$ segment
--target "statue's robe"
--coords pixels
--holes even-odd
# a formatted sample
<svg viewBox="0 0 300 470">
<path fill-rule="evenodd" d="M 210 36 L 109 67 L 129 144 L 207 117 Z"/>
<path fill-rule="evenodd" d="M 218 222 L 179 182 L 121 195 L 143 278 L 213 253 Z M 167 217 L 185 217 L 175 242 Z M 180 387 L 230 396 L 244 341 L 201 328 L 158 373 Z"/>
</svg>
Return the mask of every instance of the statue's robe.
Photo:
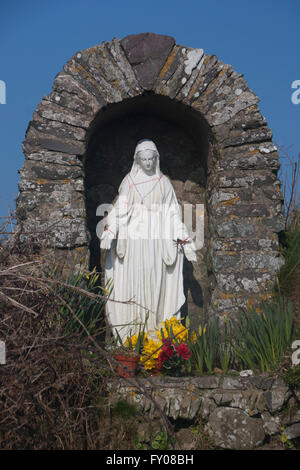
<svg viewBox="0 0 300 470">
<path fill-rule="evenodd" d="M 185 301 L 183 286 L 183 249 L 176 244 L 177 239 L 184 240 L 189 237 L 187 230 L 181 219 L 181 212 L 174 189 L 169 179 L 161 173 L 157 174 L 143 182 L 136 183 L 131 173 L 127 173 L 120 186 L 118 199 L 107 217 L 107 227 L 116 237 L 112 242 L 111 248 L 106 252 L 106 269 L 105 273 L 106 281 L 112 279 L 113 289 L 110 299 L 121 301 L 131 300 L 136 303 L 129 304 L 108 301 L 106 307 L 107 319 L 112 328 L 113 332 L 116 327 L 123 341 L 131 334 L 136 333 L 145 320 L 148 310 L 149 314 L 145 331 L 153 331 L 159 328 L 161 322 L 175 315 L 180 315 L 180 309 Z"/>
</svg>

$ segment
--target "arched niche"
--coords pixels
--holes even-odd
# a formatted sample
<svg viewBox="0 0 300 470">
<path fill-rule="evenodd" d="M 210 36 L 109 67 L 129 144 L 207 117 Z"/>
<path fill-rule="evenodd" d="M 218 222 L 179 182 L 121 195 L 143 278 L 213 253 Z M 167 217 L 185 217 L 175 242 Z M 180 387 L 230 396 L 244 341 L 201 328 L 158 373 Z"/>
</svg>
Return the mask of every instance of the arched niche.
<svg viewBox="0 0 300 470">
<path fill-rule="evenodd" d="M 131 169 L 135 147 L 138 141 L 143 138 L 150 138 L 155 142 L 160 153 L 160 168 L 171 180 L 184 216 L 184 205 L 190 204 L 193 214 L 193 223 L 192 230 L 196 231 L 196 204 L 201 204 L 206 208 L 207 163 L 212 139 L 209 126 L 201 114 L 181 103 L 164 96 L 148 92 L 137 97 L 125 100 L 120 103 L 111 105 L 98 113 L 91 126 L 85 162 L 85 183 L 87 224 L 90 236 L 90 267 L 103 272 L 105 262 L 100 262 L 101 256 L 96 227 L 102 217 L 96 216 L 97 207 L 101 204 L 112 203 L 118 192 L 119 185 L 124 177 Z M 208 233 L 208 225 L 206 220 L 205 244 L 199 253 L 199 262 L 194 266 L 186 260 L 184 264 L 184 286 L 187 302 L 183 309 L 184 313 L 204 315 L 209 295 L 207 266 L 203 261 L 206 256 Z"/>
</svg>

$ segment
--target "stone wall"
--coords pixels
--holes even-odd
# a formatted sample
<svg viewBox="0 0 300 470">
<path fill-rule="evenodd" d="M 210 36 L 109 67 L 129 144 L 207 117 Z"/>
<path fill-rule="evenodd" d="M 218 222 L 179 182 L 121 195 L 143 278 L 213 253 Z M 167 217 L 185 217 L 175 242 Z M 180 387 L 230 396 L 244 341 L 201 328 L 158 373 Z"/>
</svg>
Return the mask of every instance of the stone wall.
<svg viewBox="0 0 300 470">
<path fill-rule="evenodd" d="M 216 447 L 228 449 L 252 449 L 263 445 L 273 436 L 284 434 L 289 439 L 300 438 L 300 389 L 292 390 L 287 387 L 281 378 L 275 378 L 257 375 L 248 377 L 232 376 L 219 377 L 215 376 L 203 376 L 195 378 L 183 377 L 178 378 L 164 377 L 152 377 L 148 381 L 144 379 L 138 379 L 139 383 L 147 390 L 165 413 L 179 430 L 197 423 L 200 418 L 205 424 L 204 428 Z M 126 379 L 113 379 L 108 384 L 111 405 L 124 398 L 130 403 L 136 405 L 143 414 L 147 414 L 153 422 L 158 421 L 161 415 L 157 410 L 153 402 L 142 393 L 140 388 L 134 386 L 134 380 L 130 379 L 133 385 Z"/>
<path fill-rule="evenodd" d="M 95 226 L 100 219 L 95 216 L 95 207 L 102 202 L 112 202 L 119 184 L 131 165 L 136 139 L 147 137 L 156 140 L 161 154 L 162 168 L 171 178 L 180 202 L 205 203 L 205 246 L 198 251 L 198 263 L 185 262 L 184 279 L 189 311 L 198 319 L 203 315 L 213 312 L 219 315 L 234 315 L 238 308 L 248 303 L 256 302 L 260 294 L 265 295 L 272 285 L 277 271 L 282 261 L 279 254 L 278 234 L 284 227 L 281 212 L 282 199 L 277 172 L 279 166 L 277 149 L 272 142 L 272 133 L 258 107 L 258 98 L 249 88 L 243 76 L 221 61 L 214 55 L 206 55 L 203 50 L 177 45 L 172 37 L 146 33 L 112 40 L 74 54 L 55 78 L 52 90 L 38 105 L 28 126 L 23 146 L 25 161 L 21 173 L 17 203 L 17 218 L 23 232 L 23 239 L 35 238 L 36 243 L 56 252 L 57 257 L 64 258 L 71 253 L 90 254 L 91 266 L 99 265 L 99 244 L 95 234 Z"/>
</svg>

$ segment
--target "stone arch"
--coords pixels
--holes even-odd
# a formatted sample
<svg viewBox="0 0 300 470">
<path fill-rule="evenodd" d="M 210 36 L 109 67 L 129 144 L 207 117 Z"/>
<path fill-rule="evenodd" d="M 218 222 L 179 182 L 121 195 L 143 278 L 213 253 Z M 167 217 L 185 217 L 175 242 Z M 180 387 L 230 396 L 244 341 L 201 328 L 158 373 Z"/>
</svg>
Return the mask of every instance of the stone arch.
<svg viewBox="0 0 300 470">
<path fill-rule="evenodd" d="M 22 223 L 25 237 L 34 232 L 51 250 L 55 249 L 58 256 L 66 257 L 66 250 L 87 252 L 90 242 L 88 209 L 93 185 L 89 183 L 92 141 L 101 141 L 100 130 L 110 123 L 115 125 L 122 112 L 127 118 L 139 110 L 145 120 L 147 115 L 158 116 L 172 126 L 181 117 L 181 131 L 187 135 L 187 128 L 192 127 L 194 146 L 205 153 L 205 175 L 200 171 L 191 179 L 182 177 L 187 194 L 200 194 L 201 178 L 205 178 L 205 204 L 207 239 L 198 267 L 200 273 L 202 263 L 206 265 L 205 298 L 209 300 L 206 311 L 214 311 L 220 314 L 233 314 L 239 306 L 256 300 L 260 291 L 266 291 L 271 285 L 281 261 L 279 255 L 278 234 L 282 229 L 280 184 L 277 178 L 278 154 L 272 142 L 272 134 L 258 108 L 258 98 L 249 88 L 243 77 L 213 55 L 206 55 L 202 49 L 194 49 L 176 44 L 172 37 L 146 33 L 110 41 L 76 53 L 55 78 L 51 93 L 43 98 L 37 107 L 29 124 L 23 146 L 25 162 L 21 172 L 20 191 L 17 201 L 17 217 Z M 128 146 L 124 156 L 125 167 L 129 157 Z"/>
</svg>

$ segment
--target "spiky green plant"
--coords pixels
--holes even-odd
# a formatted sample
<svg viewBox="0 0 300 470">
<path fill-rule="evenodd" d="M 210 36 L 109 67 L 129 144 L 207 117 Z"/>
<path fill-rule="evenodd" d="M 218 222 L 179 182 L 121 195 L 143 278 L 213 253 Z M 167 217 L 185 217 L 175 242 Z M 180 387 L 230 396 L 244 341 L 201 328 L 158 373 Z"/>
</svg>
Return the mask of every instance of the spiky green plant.
<svg viewBox="0 0 300 470">
<path fill-rule="evenodd" d="M 218 322 L 215 317 L 209 321 L 207 325 L 206 332 L 203 336 L 204 362 L 209 373 L 212 375 L 214 367 L 216 363 L 218 353 L 219 335 Z"/>
<path fill-rule="evenodd" d="M 199 374 L 203 374 L 204 372 L 204 345 L 202 336 L 203 332 L 203 328 L 200 326 L 196 332 L 192 331 L 189 337 L 189 348 L 191 352 L 191 359 L 192 365 L 195 365 L 196 369 L 199 373 Z"/>
<path fill-rule="evenodd" d="M 227 372 L 232 358 L 231 335 L 231 330 L 230 325 L 226 319 L 225 319 L 223 323 L 223 327 L 220 333 L 220 338 L 217 352 L 218 356 L 218 361 L 221 367 L 224 376 Z"/>
<path fill-rule="evenodd" d="M 213 370 L 217 363 L 219 342 L 219 336 L 220 334 L 218 326 L 218 322 L 216 318 L 212 318 L 207 324 L 199 326 L 197 330 L 194 330 L 190 333 L 188 342 L 192 357 L 192 361 L 195 365 L 198 372 L 202 374 L 205 372 L 212 374 Z"/>
<path fill-rule="evenodd" d="M 67 334 L 79 333 L 80 337 L 84 338 L 87 330 L 90 335 L 95 337 L 101 334 L 105 330 L 104 321 L 104 309 L 111 292 L 112 284 L 110 280 L 106 283 L 105 287 L 99 286 L 99 274 L 94 270 L 88 271 L 81 266 L 77 271 L 71 271 L 67 279 L 62 282 L 57 283 L 54 289 L 55 297 L 61 316 L 61 320 L 65 322 Z M 48 274 L 51 278 L 60 281 L 61 277 L 57 266 Z M 90 293 L 95 295 L 89 296 Z"/>
<path fill-rule="evenodd" d="M 275 369 L 281 360 L 285 352 L 292 342 L 293 336 L 293 328 L 292 305 L 281 296 L 277 296 L 271 301 L 261 303 L 260 308 L 256 310 L 254 307 L 249 307 L 246 311 L 241 313 L 237 322 L 232 322 L 232 350 L 242 366 L 254 370 L 258 368 L 262 372 Z"/>
</svg>

